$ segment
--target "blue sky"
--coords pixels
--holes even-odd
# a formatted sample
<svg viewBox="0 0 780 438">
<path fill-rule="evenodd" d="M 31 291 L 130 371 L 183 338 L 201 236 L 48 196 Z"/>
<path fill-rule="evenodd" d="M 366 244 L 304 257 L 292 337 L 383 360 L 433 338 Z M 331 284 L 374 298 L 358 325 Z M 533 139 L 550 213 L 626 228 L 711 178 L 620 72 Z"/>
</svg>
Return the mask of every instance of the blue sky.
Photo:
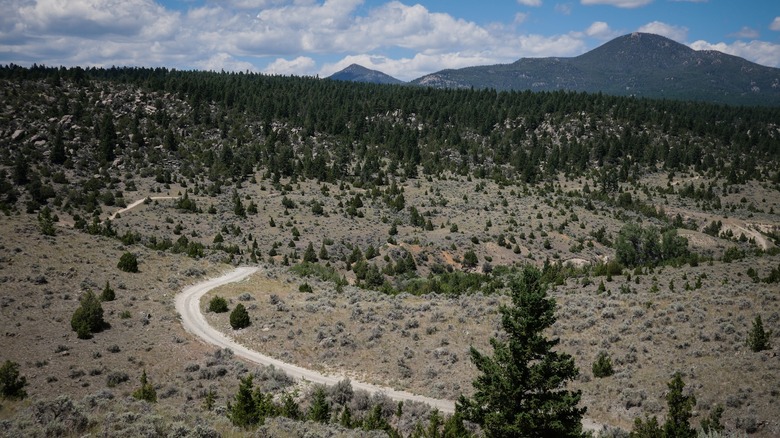
<svg viewBox="0 0 780 438">
<path fill-rule="evenodd" d="M 462 0 L 195 0 L 0 0 L 0 63 L 97 66 L 124 65 L 236 71 L 260 71 L 265 73 L 327 76 L 355 62 L 407 81 L 441 69 L 512 62 L 522 57 L 577 56 L 617 36 L 636 31 L 658 33 L 698 50 L 713 49 L 740 56 L 761 64 L 780 68 L 780 2 L 775 0 L 495 0 L 470 1 Z"/>
</svg>

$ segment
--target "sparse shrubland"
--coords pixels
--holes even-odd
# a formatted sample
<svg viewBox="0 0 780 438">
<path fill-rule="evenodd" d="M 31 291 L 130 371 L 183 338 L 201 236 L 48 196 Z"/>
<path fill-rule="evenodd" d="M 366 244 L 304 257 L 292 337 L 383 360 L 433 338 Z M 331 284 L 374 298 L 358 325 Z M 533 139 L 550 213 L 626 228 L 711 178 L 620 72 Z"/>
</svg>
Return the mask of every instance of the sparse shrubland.
<svg viewBox="0 0 780 438">
<path fill-rule="evenodd" d="M 636 418 L 645 419 L 634 432 L 664 433 L 671 417 L 675 433 L 689 435 L 697 419 L 707 436 L 779 435 L 775 411 L 780 394 L 765 383 L 779 371 L 776 356 L 780 303 L 773 288 L 780 280 L 780 174 L 776 108 L 745 108 L 570 93 L 499 93 L 489 90 L 432 90 L 237 73 L 187 72 L 138 68 L 92 69 L 0 66 L 0 209 L 5 215 L 0 236 L 0 323 L 5 357 L 13 363 L 30 401 L 4 400 L 2 432 L 14 436 L 81 434 L 208 436 L 236 434 L 236 390 L 252 375 L 248 427 L 258 435 L 431 436 L 479 431 L 472 421 L 355 390 L 343 383 L 326 389 L 298 386 L 277 371 L 253 368 L 224 349 L 213 353 L 180 327 L 172 297 L 188 285 L 242 264 L 261 266 L 262 273 L 245 282 L 208 293 L 201 304 L 208 322 L 251 348 L 323 372 L 347 372 L 373 382 L 441 398 L 481 398 L 469 352 L 512 343 L 501 319 L 528 264 L 534 266 L 557 304 L 543 339 L 560 339 L 554 350 L 592 371 L 567 375 L 565 391 L 580 395 L 586 418 L 609 425 L 614 436 L 625 436 Z M 145 369 L 153 379 L 157 404 L 143 403 L 130 397 Z M 670 366 L 689 382 L 675 402 L 664 403 Z M 686 408 L 691 388 L 696 388 L 696 410 Z M 75 341 L 108 327 L 89 342 Z"/>
</svg>

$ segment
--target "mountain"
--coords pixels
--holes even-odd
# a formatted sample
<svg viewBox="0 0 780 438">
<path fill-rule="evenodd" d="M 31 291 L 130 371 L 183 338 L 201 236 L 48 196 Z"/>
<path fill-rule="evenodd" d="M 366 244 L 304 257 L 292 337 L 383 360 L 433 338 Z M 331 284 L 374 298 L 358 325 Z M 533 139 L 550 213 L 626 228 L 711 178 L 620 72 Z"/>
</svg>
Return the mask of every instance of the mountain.
<svg viewBox="0 0 780 438">
<path fill-rule="evenodd" d="M 521 90 L 544 91 L 563 90 L 604 93 L 614 95 L 705 101 L 738 105 L 757 105 L 780 106 L 780 69 L 762 66 L 738 57 L 715 51 L 697 51 L 662 36 L 644 33 L 633 33 L 616 38 L 593 50 L 576 57 L 524 58 L 510 64 L 471 67 L 454 70 L 445 70 L 418 78 L 410 83 L 438 88 L 493 88 L 497 90 Z"/>
<path fill-rule="evenodd" d="M 340 71 L 328 77 L 328 79 L 347 81 L 383 84 L 402 84 L 404 82 L 379 71 L 366 68 L 356 64 L 351 64 L 351 65 Z"/>
</svg>

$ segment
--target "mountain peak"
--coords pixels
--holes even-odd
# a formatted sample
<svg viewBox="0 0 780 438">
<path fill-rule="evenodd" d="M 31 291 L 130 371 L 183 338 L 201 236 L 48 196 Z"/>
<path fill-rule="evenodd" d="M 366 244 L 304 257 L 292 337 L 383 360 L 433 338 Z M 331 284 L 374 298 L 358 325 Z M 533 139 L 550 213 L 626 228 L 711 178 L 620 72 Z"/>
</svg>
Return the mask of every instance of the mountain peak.
<svg viewBox="0 0 780 438">
<path fill-rule="evenodd" d="M 635 32 L 618 37 L 578 57 L 534 58 L 523 58 L 511 64 L 471 67 L 455 70 L 445 70 L 417 79 L 411 83 L 442 88 L 493 88 L 497 90 L 566 91 L 601 92 L 607 94 L 654 98 L 705 101 L 738 105 L 759 105 L 780 106 L 780 69 L 762 66 L 738 57 L 715 51 L 698 51 L 668 38 L 655 34 Z"/>
<path fill-rule="evenodd" d="M 380 71 L 370 69 L 354 63 L 328 77 L 328 79 L 346 81 L 370 83 L 383 84 L 402 84 L 403 82 Z"/>
</svg>

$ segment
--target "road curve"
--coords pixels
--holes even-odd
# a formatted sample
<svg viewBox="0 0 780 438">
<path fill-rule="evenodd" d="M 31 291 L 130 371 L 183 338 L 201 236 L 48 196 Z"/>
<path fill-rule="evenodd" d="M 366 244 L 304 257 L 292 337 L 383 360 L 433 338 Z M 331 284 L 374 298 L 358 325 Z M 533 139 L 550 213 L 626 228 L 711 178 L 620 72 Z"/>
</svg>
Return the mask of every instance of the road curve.
<svg viewBox="0 0 780 438">
<path fill-rule="evenodd" d="M 186 288 L 176 296 L 175 307 L 180 316 L 184 328 L 189 332 L 210 344 L 223 348 L 230 348 L 234 354 L 250 362 L 262 365 L 272 365 L 294 378 L 327 385 L 334 385 L 347 377 L 342 375 L 327 375 L 278 360 L 247 348 L 209 325 L 200 310 L 200 300 L 202 296 L 212 289 L 225 284 L 241 281 L 259 270 L 255 267 L 239 267 L 219 277 L 213 278 Z M 436 399 L 350 379 L 353 389 L 359 389 L 374 393 L 380 392 L 397 401 L 415 401 L 425 403 L 446 413 L 454 413 L 454 402 L 449 400 Z"/>
</svg>

